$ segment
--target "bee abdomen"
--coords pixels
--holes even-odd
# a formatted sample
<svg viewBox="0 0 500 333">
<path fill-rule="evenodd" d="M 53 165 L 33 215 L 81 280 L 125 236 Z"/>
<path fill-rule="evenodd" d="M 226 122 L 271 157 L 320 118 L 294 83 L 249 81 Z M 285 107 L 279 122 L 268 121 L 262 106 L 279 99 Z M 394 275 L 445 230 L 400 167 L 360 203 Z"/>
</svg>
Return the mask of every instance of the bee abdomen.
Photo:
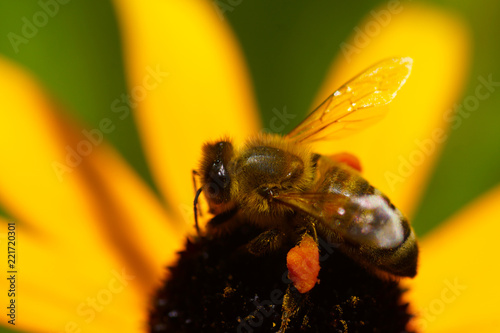
<svg viewBox="0 0 500 333">
<path fill-rule="evenodd" d="M 341 164 L 332 166 L 328 169 L 323 177 L 323 181 L 318 188 L 319 192 L 328 192 L 341 194 L 349 196 L 356 196 L 369 194 L 373 194 L 375 190 L 373 186 L 356 172 L 352 169 L 339 165 Z"/>
<path fill-rule="evenodd" d="M 375 259 L 383 263 L 380 268 L 394 275 L 408 277 L 414 277 L 417 273 L 418 248 L 416 236 L 414 232 L 407 222 L 406 225 L 408 233 L 401 245 L 394 249 L 379 249 L 374 251 Z"/>
</svg>

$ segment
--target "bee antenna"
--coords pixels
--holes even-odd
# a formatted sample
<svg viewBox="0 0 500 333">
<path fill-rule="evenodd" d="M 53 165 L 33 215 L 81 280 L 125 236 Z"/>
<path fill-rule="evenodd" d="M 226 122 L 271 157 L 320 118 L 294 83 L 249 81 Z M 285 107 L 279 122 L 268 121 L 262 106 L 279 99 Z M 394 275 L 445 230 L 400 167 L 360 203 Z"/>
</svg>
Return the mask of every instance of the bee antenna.
<svg viewBox="0 0 500 333">
<path fill-rule="evenodd" d="M 201 193 L 203 188 L 199 188 L 196 192 L 195 198 L 194 201 L 194 209 L 195 225 L 198 235 L 200 235 L 200 230 L 198 222 L 198 200 L 199 196 Z"/>
</svg>

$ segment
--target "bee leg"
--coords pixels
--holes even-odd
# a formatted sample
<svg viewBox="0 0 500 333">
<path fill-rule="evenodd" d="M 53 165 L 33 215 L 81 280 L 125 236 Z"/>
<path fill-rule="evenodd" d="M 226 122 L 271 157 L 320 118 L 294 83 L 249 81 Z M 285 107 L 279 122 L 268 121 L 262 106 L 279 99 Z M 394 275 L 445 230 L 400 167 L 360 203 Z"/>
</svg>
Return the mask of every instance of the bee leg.
<svg viewBox="0 0 500 333">
<path fill-rule="evenodd" d="M 219 236 L 225 234 L 229 234 L 232 230 L 232 229 L 238 225 L 237 220 L 236 214 L 238 210 L 237 211 L 237 207 L 232 209 L 224 212 L 213 217 L 206 225 L 207 233 L 212 236 Z"/>
<path fill-rule="evenodd" d="M 316 229 L 316 224 L 315 220 L 312 220 L 310 223 L 311 235 L 314 241 L 318 244 L 318 237 Z"/>
<path fill-rule="evenodd" d="M 290 321 L 298 312 L 304 296 L 293 291 L 289 284 L 283 299 L 282 308 L 281 325 L 279 331 L 276 333 L 285 333 L 286 330 Z"/>
<path fill-rule="evenodd" d="M 202 211 L 199 206 L 199 202 L 198 199 L 201 192 L 202 188 L 198 188 L 196 178 L 200 176 L 198 172 L 197 171 L 193 169 L 192 172 L 192 178 L 194 189 L 195 194 L 194 205 L 194 210 L 195 224 L 196 230 L 198 235 L 200 235 L 200 229 L 198 223 L 198 215 L 202 217 Z"/>
<path fill-rule="evenodd" d="M 285 240 L 285 234 L 281 231 L 277 229 L 271 229 L 263 232 L 248 243 L 247 246 L 248 251 L 253 254 L 259 256 L 276 250 L 282 246 Z"/>
</svg>

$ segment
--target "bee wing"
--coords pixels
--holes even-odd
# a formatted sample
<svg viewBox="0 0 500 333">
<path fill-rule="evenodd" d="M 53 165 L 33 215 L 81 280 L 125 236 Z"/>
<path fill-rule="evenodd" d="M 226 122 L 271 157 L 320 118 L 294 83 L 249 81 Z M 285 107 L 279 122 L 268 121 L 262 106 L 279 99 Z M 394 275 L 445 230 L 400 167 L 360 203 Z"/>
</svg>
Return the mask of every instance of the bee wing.
<svg viewBox="0 0 500 333">
<path fill-rule="evenodd" d="M 388 248 L 396 248 L 404 242 L 406 230 L 404 226 L 405 220 L 401 213 L 389 205 L 387 201 L 379 195 L 348 196 L 338 193 L 329 192 L 327 193 L 286 193 L 275 195 L 274 199 L 295 210 L 303 211 L 318 220 L 324 228 L 330 230 L 351 244 L 379 249 Z"/>
<path fill-rule="evenodd" d="M 313 111 L 294 129 L 285 137 L 293 142 L 307 143 L 322 140 L 338 139 L 365 128 L 381 119 L 388 111 L 386 105 L 392 101 L 410 74 L 412 65 L 412 59 L 407 57 L 395 58 L 385 60 L 371 67 L 342 86 L 332 94 L 318 107 Z"/>
</svg>

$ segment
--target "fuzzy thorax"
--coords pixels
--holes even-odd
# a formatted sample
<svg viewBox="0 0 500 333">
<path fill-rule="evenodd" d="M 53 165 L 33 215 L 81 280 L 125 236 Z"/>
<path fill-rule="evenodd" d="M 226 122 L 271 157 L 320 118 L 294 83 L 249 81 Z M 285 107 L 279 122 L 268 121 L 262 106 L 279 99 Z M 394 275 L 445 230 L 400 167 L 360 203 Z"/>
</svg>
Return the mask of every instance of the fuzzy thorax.
<svg viewBox="0 0 500 333">
<path fill-rule="evenodd" d="M 233 200 L 239 203 L 242 214 L 256 221 L 265 220 L 271 220 L 275 221 L 287 215 L 290 209 L 272 200 L 273 195 L 280 193 L 296 193 L 305 191 L 313 184 L 313 169 L 312 154 L 307 147 L 288 142 L 278 135 L 262 134 L 248 141 L 243 148 L 236 152 L 232 161 L 229 165 L 229 172 L 232 176 L 230 193 Z"/>
</svg>

